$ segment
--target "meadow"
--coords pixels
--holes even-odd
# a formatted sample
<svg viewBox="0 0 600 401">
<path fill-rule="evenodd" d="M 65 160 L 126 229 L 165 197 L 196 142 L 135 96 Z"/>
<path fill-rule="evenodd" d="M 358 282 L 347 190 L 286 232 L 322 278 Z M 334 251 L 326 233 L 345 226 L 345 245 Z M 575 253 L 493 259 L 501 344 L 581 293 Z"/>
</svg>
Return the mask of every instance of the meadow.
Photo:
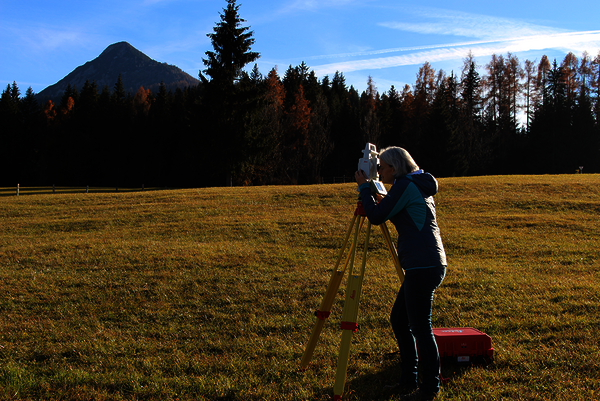
<svg viewBox="0 0 600 401">
<path fill-rule="evenodd" d="M 331 400 L 341 334 L 339 326 L 343 304 L 344 281 L 307 371 L 299 370 L 300 360 L 316 319 L 313 313 L 319 306 L 358 200 L 354 184 L 248 187 L 88 193 L 37 190 L 27 195 L 0 195 L 0 400 Z M 436 197 L 438 220 L 448 257 L 448 274 L 434 297 L 433 327 L 474 327 L 493 337 L 495 362 L 484 366 L 443 365 L 444 383 L 438 400 L 600 400 L 600 176 L 588 174 L 538 176 L 500 176 L 439 179 L 440 191 Z M 372 232 L 358 320 L 361 328 L 353 337 L 344 400 L 389 399 L 381 388 L 397 378 L 399 358 L 387 317 L 400 283 L 379 229 Z"/>
</svg>

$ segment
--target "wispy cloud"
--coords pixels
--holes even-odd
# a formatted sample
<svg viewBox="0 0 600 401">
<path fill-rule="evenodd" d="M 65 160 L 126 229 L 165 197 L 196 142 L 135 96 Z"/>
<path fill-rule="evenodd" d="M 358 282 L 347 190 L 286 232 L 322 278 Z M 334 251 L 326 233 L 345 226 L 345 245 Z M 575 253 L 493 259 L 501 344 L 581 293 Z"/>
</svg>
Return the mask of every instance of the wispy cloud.
<svg viewBox="0 0 600 401">
<path fill-rule="evenodd" d="M 285 10 L 294 10 L 292 9 L 301 10 L 314 10 L 323 8 L 328 7 L 332 7 L 347 6 L 354 3 L 357 3 L 357 0 L 295 0 L 285 6 Z"/>
<path fill-rule="evenodd" d="M 539 51 L 550 49 L 579 53 L 586 51 L 592 54 L 600 51 L 600 31 L 568 32 L 562 29 L 540 25 L 517 19 L 509 19 L 483 15 L 422 7 L 420 8 L 403 8 L 401 14 L 411 21 L 401 20 L 382 22 L 377 25 L 394 30 L 435 36 L 438 40 L 442 37 L 463 38 L 473 38 L 471 40 L 413 47 L 402 47 L 310 57 L 306 60 L 326 59 L 331 62 L 313 67 L 317 75 L 321 76 L 340 71 L 346 72 L 395 67 L 464 59 L 470 51 L 476 58 L 497 54 Z"/>
<path fill-rule="evenodd" d="M 537 35 L 541 33 L 560 33 L 566 30 L 563 30 L 540 25 L 517 19 L 510 19 L 477 14 L 429 8 L 411 8 L 405 13 L 423 21 L 419 22 L 393 21 L 383 22 L 378 25 L 397 30 L 425 34 L 446 35 L 468 37 L 486 40 L 495 40 L 518 36 L 524 36 Z"/>
<path fill-rule="evenodd" d="M 348 8 L 356 5 L 363 7 L 365 4 L 374 0 L 290 0 L 280 4 L 279 8 L 271 10 L 268 16 L 263 15 L 263 19 L 267 19 L 279 18 L 284 15 L 293 14 L 300 12 L 315 12 L 329 8 Z"/>
<path fill-rule="evenodd" d="M 51 24 L 42 24 L 41 23 L 21 23 L 17 24 L 7 23 L 3 24 L 3 36 L 7 35 L 11 37 L 11 45 L 26 50 L 33 55 L 50 53 L 57 49 L 84 46 L 91 42 L 90 34 L 84 29 L 80 29 L 77 27 L 56 26 Z"/>
<path fill-rule="evenodd" d="M 600 31 L 571 32 L 508 38 L 503 40 L 487 41 L 476 41 L 408 48 L 389 49 L 359 53 L 349 53 L 333 57 L 360 57 L 360 59 L 324 64 L 313 68 L 318 76 L 330 75 L 336 71 L 346 72 L 387 68 L 451 60 L 463 60 L 470 51 L 475 57 L 489 56 L 493 54 L 504 54 L 509 52 L 513 53 L 552 49 L 561 50 L 565 52 L 572 51 L 576 53 L 588 52 L 593 55 L 600 51 Z M 386 53 L 408 53 L 395 56 L 383 57 L 366 57 Z"/>
</svg>

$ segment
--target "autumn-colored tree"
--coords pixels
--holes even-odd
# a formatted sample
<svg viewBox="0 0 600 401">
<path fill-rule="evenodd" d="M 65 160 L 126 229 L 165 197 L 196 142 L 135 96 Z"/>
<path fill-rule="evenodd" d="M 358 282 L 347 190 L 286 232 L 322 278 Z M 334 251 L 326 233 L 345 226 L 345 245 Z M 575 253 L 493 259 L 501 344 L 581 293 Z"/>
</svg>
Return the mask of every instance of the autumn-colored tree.
<svg viewBox="0 0 600 401">
<path fill-rule="evenodd" d="M 68 99 L 71 98 L 76 103 L 74 104 L 79 104 L 79 93 L 76 87 L 71 86 L 70 82 L 63 93 L 58 107 L 63 109 L 67 108 Z M 89 81 L 86 80 L 86 84 L 89 85 Z M 83 86 L 86 87 L 86 85 Z"/>
<path fill-rule="evenodd" d="M 308 100 L 304 96 L 303 86 L 300 84 L 294 96 L 294 102 L 286 113 L 286 128 L 283 140 L 283 158 L 286 162 L 282 172 L 289 182 L 297 184 L 302 168 L 303 162 L 306 157 L 306 148 L 309 138 L 309 134 L 308 130 L 311 116 L 311 111 Z"/>
<path fill-rule="evenodd" d="M 277 67 L 273 67 L 270 71 L 265 82 L 266 90 L 266 98 L 269 103 L 277 110 L 281 110 L 283 108 L 285 97 L 285 90 L 279 78 L 277 71 Z"/>
<path fill-rule="evenodd" d="M 276 66 L 269 73 L 265 81 L 265 92 L 266 104 L 264 110 L 264 118 L 265 122 L 266 136 L 272 138 L 274 149 L 280 149 L 282 137 L 282 124 L 284 112 L 284 103 L 286 95 L 284 87 L 279 78 Z"/>
<path fill-rule="evenodd" d="M 148 89 L 144 89 L 143 86 L 140 86 L 133 98 L 133 104 L 134 116 L 147 116 L 149 112 L 151 105 L 151 91 Z"/>
<path fill-rule="evenodd" d="M 61 119 L 65 119 L 69 117 L 73 111 L 75 104 L 75 100 L 71 97 L 67 98 L 66 103 L 66 104 L 58 110 L 61 117 Z"/>
<path fill-rule="evenodd" d="M 590 94 L 590 86 L 594 79 L 594 74 L 593 61 L 587 51 L 584 51 L 580 60 L 580 63 L 578 67 L 579 85 L 580 91 L 586 91 Z"/>
<path fill-rule="evenodd" d="M 294 96 L 295 101 L 288 113 L 293 128 L 297 134 L 293 142 L 294 149 L 296 149 L 300 146 L 306 145 L 308 138 L 308 128 L 310 121 L 311 111 L 308 100 L 304 97 L 304 90 L 301 84 Z"/>
<path fill-rule="evenodd" d="M 418 69 L 417 78 L 414 88 L 415 101 L 418 105 L 417 107 L 423 109 L 431 104 L 434 100 L 437 89 L 435 82 L 436 82 L 436 74 L 435 69 L 433 69 L 429 62 L 425 62 L 423 66 Z"/>
<path fill-rule="evenodd" d="M 209 76 L 200 85 L 169 91 L 162 83 L 154 94 L 143 88 L 132 94 L 126 94 L 119 78 L 113 88 L 106 84 L 99 95 L 95 82 L 86 82 L 80 90 L 70 84 L 61 96 L 41 106 L 31 89 L 22 100 L 16 83 L 7 86 L 0 98 L 0 169 L 2 182 L 12 186 L 16 182 L 58 182 L 79 185 L 129 185 L 190 186 L 223 185 L 227 173 L 235 184 L 250 185 L 322 182 L 320 178 L 351 178 L 366 140 L 377 142 L 378 147 L 397 145 L 407 148 L 422 166 L 440 176 L 472 174 L 539 173 L 573 172 L 575 166 L 584 165 L 587 172 L 600 172 L 600 55 L 593 57 L 584 52 L 579 58 L 572 53 L 551 65 L 546 56 L 539 62 L 521 62 L 513 55 L 494 56 L 480 71 L 472 55 L 465 58 L 460 76 L 435 69 L 427 62 L 421 67 L 414 84 L 379 94 L 371 76 L 367 82 L 367 90 L 360 94 L 345 79 L 341 71 L 320 80 L 305 63 L 289 67 L 282 80 L 274 67 L 264 78 L 256 64 L 250 72 L 243 70 L 229 83 L 218 85 L 221 75 Z M 205 165 L 210 165 L 216 173 L 202 174 Z M 523 116 L 523 128 L 517 125 L 517 115 Z"/>
<path fill-rule="evenodd" d="M 57 114 L 55 109 L 54 106 L 55 106 L 52 100 L 48 100 L 44 106 L 43 111 L 44 115 L 46 119 L 47 123 L 51 123 L 55 118 Z"/>
<path fill-rule="evenodd" d="M 287 163 L 283 157 L 283 124 L 285 91 L 277 72 L 277 68 L 273 67 L 264 80 L 255 75 L 253 82 L 260 86 L 264 87 L 264 101 L 257 113 L 256 119 L 258 120 L 253 126 L 258 127 L 259 132 L 252 133 L 249 146 L 251 150 L 250 161 L 239 178 L 243 185 L 259 184 L 279 184 L 279 168 Z"/>
<path fill-rule="evenodd" d="M 566 101 L 570 104 L 574 103 L 577 97 L 578 87 L 578 79 L 579 61 L 577 57 L 571 52 L 569 52 L 562 61 L 561 65 L 563 76 L 565 91 Z"/>
<path fill-rule="evenodd" d="M 541 105 L 546 104 L 547 98 L 547 85 L 548 77 L 551 67 L 549 60 L 545 54 L 541 59 L 537 69 L 538 72 L 536 82 L 537 90 L 540 95 L 541 99 Z"/>
</svg>

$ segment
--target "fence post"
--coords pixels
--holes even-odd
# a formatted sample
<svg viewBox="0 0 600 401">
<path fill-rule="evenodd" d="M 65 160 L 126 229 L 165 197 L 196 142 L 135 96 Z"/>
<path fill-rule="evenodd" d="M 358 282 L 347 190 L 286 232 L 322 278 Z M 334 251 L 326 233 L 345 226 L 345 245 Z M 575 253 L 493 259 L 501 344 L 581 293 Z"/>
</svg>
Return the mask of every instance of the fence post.
<svg viewBox="0 0 600 401">
<path fill-rule="evenodd" d="M 86 194 L 89 193 L 89 185 L 87 185 L 86 188 Z"/>
<path fill-rule="evenodd" d="M 20 188 L 20 184 L 17 184 L 16 195 L 19 196 Z"/>
</svg>

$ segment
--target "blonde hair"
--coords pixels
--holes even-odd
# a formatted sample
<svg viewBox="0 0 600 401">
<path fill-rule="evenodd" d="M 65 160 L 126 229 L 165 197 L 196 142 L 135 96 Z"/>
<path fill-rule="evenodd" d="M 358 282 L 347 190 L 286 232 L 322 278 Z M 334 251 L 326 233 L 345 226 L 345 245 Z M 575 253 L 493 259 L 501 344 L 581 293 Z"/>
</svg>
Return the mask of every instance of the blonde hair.
<svg viewBox="0 0 600 401">
<path fill-rule="evenodd" d="M 395 169 L 395 178 L 400 177 L 419 170 L 419 167 L 407 150 L 400 147 L 392 146 L 381 150 L 379 159 Z"/>
</svg>

